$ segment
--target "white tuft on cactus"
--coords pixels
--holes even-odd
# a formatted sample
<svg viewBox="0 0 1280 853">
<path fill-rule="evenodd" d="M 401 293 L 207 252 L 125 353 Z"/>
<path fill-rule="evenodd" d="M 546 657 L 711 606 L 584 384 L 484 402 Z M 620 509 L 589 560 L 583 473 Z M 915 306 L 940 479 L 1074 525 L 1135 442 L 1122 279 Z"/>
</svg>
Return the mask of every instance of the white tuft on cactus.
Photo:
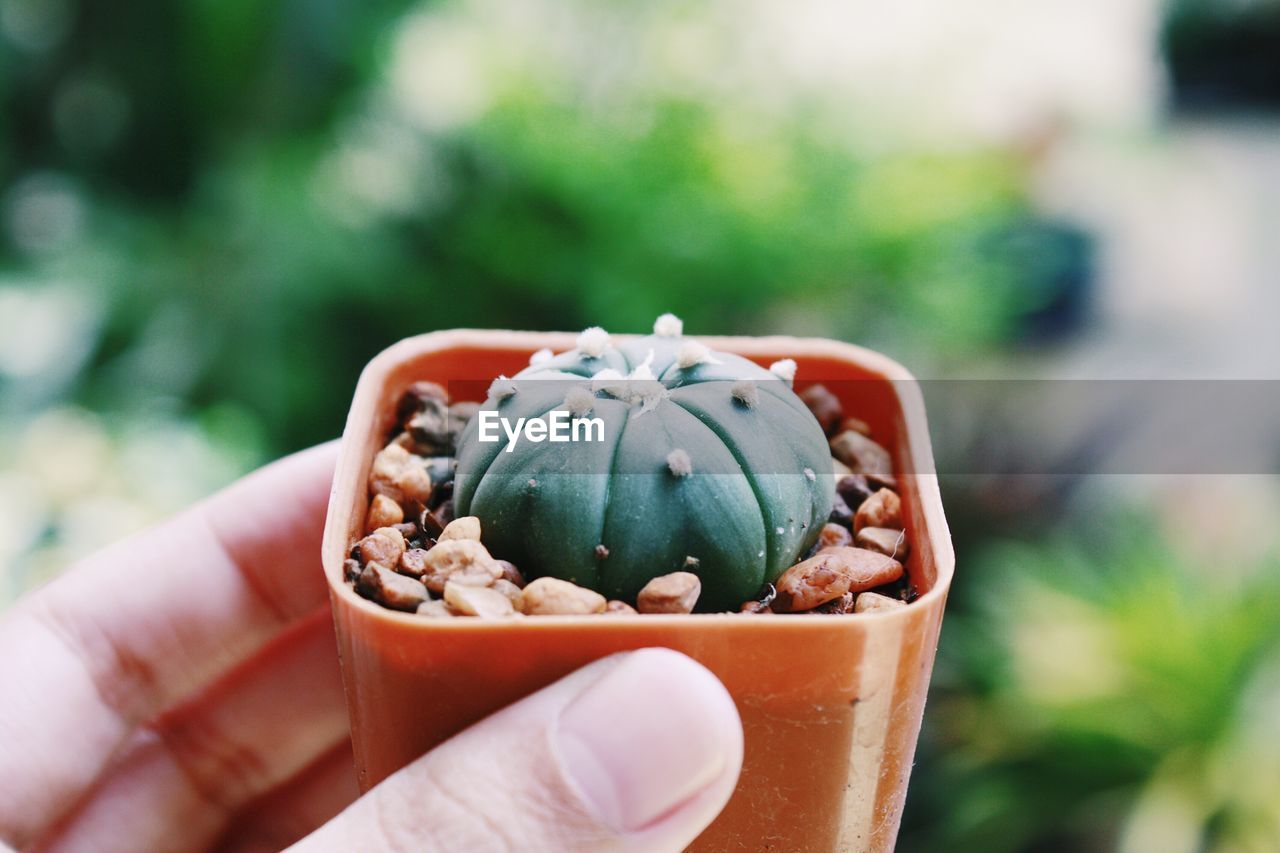
<svg viewBox="0 0 1280 853">
<path fill-rule="evenodd" d="M 666 456 L 666 461 L 671 474 L 677 477 L 687 477 L 693 472 L 692 463 L 688 453 L 682 449 L 674 449 Z"/>
<path fill-rule="evenodd" d="M 661 337 L 681 337 L 683 330 L 683 323 L 678 317 L 671 313 L 665 313 L 655 320 L 653 329 L 654 333 Z"/>
<path fill-rule="evenodd" d="M 583 417 L 591 411 L 595 403 L 595 396 L 589 389 L 582 385 L 578 385 L 571 388 L 567 393 L 564 400 L 565 408 L 575 417 Z"/>
<path fill-rule="evenodd" d="M 640 402 L 641 406 L 636 415 L 642 415 L 657 408 L 659 403 L 668 396 L 668 391 L 660 382 L 653 380 L 643 380 L 630 383 L 628 390 L 628 395 L 630 402 Z"/>
<path fill-rule="evenodd" d="M 535 366 L 545 364 L 553 358 L 554 354 L 550 348 L 542 348 L 532 354 L 529 360 L 529 366 Z"/>
<path fill-rule="evenodd" d="M 626 389 L 625 378 L 618 370 L 611 368 L 606 368 L 599 371 L 592 376 L 591 391 L 596 392 L 603 392 L 615 397 L 625 397 Z"/>
<path fill-rule="evenodd" d="M 599 358 L 610 345 L 610 336 L 602 327 L 594 326 L 586 329 L 580 334 L 577 340 L 577 349 L 584 355 L 590 358 Z"/>
<path fill-rule="evenodd" d="M 788 358 L 777 361 L 770 365 L 769 370 L 780 378 L 789 383 L 794 382 L 798 364 L 792 359 Z"/>
<path fill-rule="evenodd" d="M 681 346 L 677 353 L 676 361 L 679 368 L 683 370 L 702 364 L 723 364 L 720 360 L 711 355 L 711 350 L 706 346 L 695 341 L 688 341 Z"/>
<path fill-rule="evenodd" d="M 701 344 L 690 341 L 682 345 L 677 352 L 676 359 L 677 366 L 681 369 L 686 369 L 700 363 L 706 355 L 708 348 Z"/>
<path fill-rule="evenodd" d="M 743 405 L 748 408 L 753 408 L 759 401 L 759 392 L 755 382 L 751 380 L 739 380 L 733 384 L 730 390 L 732 397 Z"/>
<path fill-rule="evenodd" d="M 488 396 L 495 397 L 500 400 L 504 400 L 516 394 L 517 392 L 517 387 L 514 381 L 504 375 L 501 375 L 491 383 L 488 392 Z"/>
<path fill-rule="evenodd" d="M 812 468 L 806 467 L 802 470 L 804 475 L 810 482 L 816 482 L 816 474 Z"/>
<path fill-rule="evenodd" d="M 654 360 L 655 354 L 651 348 L 648 352 L 643 362 L 635 367 L 627 377 L 628 380 L 638 380 L 647 381 L 656 379 L 651 366 Z"/>
</svg>

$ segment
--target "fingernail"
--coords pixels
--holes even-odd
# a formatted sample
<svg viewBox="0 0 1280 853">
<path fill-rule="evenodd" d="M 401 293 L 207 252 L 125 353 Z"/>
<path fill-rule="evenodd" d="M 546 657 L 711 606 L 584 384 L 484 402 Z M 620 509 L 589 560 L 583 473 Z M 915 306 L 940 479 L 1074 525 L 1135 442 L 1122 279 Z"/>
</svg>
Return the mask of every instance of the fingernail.
<svg viewBox="0 0 1280 853">
<path fill-rule="evenodd" d="M 555 735 L 556 746 L 566 771 L 601 820 L 626 832 L 645 828 L 691 799 L 720 777 L 738 744 L 739 732 L 735 708 L 723 686 L 709 671 L 685 656 L 665 649 L 646 649 L 631 653 L 625 661 L 589 686 L 562 711 Z"/>
</svg>

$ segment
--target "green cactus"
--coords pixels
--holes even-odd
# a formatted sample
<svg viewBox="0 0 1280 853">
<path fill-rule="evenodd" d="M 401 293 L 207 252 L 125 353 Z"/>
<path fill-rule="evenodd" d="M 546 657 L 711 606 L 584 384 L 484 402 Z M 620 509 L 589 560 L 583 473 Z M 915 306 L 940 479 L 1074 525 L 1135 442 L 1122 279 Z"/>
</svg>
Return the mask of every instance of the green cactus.
<svg viewBox="0 0 1280 853">
<path fill-rule="evenodd" d="M 632 603 L 640 589 L 654 577 L 680 570 L 695 572 L 703 584 L 698 610 L 737 609 L 811 547 L 831 509 L 834 492 L 830 451 L 822 429 L 791 387 L 795 363 L 781 362 L 766 370 L 739 356 L 716 352 L 682 336 L 680 320 L 664 314 L 651 336 L 613 346 L 604 330 L 590 328 L 580 336 L 577 348 L 555 357 L 544 350 L 516 378 L 496 380 L 483 407 L 514 424 L 518 418 L 541 418 L 556 409 L 604 421 L 604 441 L 564 443 L 517 441 L 508 453 L 505 433 L 499 441 L 479 441 L 480 418 L 473 418 L 460 439 L 454 497 L 456 514 L 479 516 L 486 544 L 495 555 L 512 561 L 531 577 L 550 574 Z"/>
</svg>

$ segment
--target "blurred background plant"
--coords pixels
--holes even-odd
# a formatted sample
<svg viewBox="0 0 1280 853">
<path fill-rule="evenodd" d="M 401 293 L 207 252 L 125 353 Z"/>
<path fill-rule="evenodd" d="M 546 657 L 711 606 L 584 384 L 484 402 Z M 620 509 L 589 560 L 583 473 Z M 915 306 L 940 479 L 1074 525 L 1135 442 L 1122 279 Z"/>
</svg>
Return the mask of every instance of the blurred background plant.
<svg viewBox="0 0 1280 853">
<path fill-rule="evenodd" d="M 659 312 L 675 310 L 695 333 L 797 332 L 855 340 L 888 351 L 924 376 L 1276 377 L 1280 199 L 1280 4 L 1272 0 L 945 2 L 655 0 L 607 7 L 579 0 L 331 1 L 94 4 L 77 0 L 0 0 L 0 552 L 3 604 L 84 554 L 188 503 L 267 459 L 338 433 L 359 368 L 390 341 L 428 329 L 458 326 L 643 330 Z M 1222 482 L 1072 478 L 1041 489 L 991 476 L 948 478 L 944 486 L 962 561 L 902 835 L 903 850 L 1280 850 L 1277 708 L 1275 477 Z M 934 420 L 944 463 L 961 426 Z"/>
<path fill-rule="evenodd" d="M 1007 851 L 1031 850 L 1212 851 L 1273 851 L 1280 834 L 1280 623 L 1275 617 L 1280 578 L 1276 553 L 1206 578 L 1204 563 L 1177 552 L 1145 512 L 1095 505 L 1087 516 L 1074 519 L 1094 534 L 1084 541 L 1060 529 L 1035 542 L 1000 540 L 978 550 L 972 565 L 977 582 L 959 584 L 940 648 L 924 748 L 930 759 L 912 778 L 911 804 L 932 805 L 907 813 L 902 846 L 908 849 Z M 1101 513 L 1116 524 L 1085 527 Z"/>
</svg>

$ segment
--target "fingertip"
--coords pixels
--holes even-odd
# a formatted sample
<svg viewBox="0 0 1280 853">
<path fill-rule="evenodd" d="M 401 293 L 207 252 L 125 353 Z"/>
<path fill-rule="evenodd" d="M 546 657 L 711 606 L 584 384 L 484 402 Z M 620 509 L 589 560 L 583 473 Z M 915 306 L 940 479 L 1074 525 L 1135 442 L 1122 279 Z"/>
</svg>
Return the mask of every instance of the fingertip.
<svg viewBox="0 0 1280 853">
<path fill-rule="evenodd" d="M 709 670 L 684 655 L 665 649 L 644 649 L 599 659 L 474 725 L 386 779 L 344 813 L 304 841 L 301 850 L 350 849 L 352 839 L 361 839 L 362 849 L 477 849 L 505 845 L 522 849 L 607 849 L 674 852 L 685 848 L 716 818 L 736 787 L 742 760 L 742 730 L 737 710 L 726 689 Z"/>
<path fill-rule="evenodd" d="M 725 687 L 706 667 L 684 655 L 668 649 L 654 648 L 632 652 L 566 706 L 555 729 L 555 742 L 566 773 L 602 822 L 615 828 L 622 834 L 656 844 L 658 839 L 678 839 L 680 845 L 692 840 L 720 811 L 735 786 L 742 763 L 742 730 L 737 710 Z"/>
</svg>

